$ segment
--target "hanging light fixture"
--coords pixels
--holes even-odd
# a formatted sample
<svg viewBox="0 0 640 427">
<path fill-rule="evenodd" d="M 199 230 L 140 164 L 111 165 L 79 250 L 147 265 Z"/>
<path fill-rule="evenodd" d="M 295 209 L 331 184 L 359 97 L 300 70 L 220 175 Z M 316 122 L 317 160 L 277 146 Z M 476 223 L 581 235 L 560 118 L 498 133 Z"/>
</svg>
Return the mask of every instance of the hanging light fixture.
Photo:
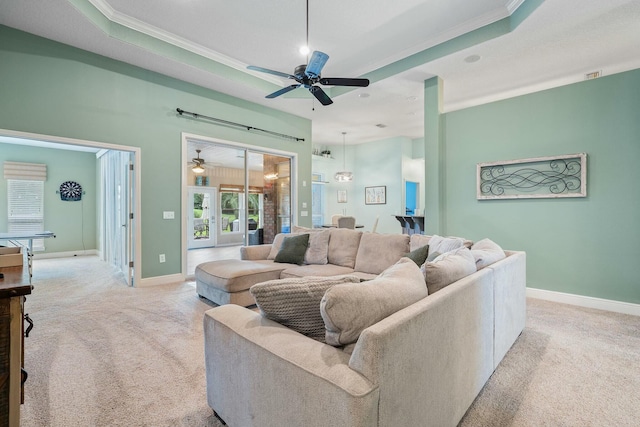
<svg viewBox="0 0 640 427">
<path fill-rule="evenodd" d="M 346 160 L 345 147 L 346 141 L 345 143 L 345 138 L 346 132 L 342 132 L 343 138 L 343 171 L 337 172 L 334 177 L 337 182 L 349 182 L 353 180 L 353 173 L 345 170 L 346 168 L 345 164 Z"/>
</svg>

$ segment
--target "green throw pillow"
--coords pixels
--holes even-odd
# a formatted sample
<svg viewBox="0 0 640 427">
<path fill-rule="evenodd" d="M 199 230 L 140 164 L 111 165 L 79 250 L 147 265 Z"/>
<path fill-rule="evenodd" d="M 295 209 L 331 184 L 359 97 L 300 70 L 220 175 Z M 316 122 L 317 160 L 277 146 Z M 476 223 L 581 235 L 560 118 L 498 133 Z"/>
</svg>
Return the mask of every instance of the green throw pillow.
<svg viewBox="0 0 640 427">
<path fill-rule="evenodd" d="M 309 238 L 309 234 L 303 234 L 295 236 L 289 236 L 284 238 L 282 245 L 274 260 L 275 262 L 282 263 L 288 263 L 302 265 L 304 261 L 305 254 L 308 246 Z"/>
<path fill-rule="evenodd" d="M 410 252 L 403 256 L 413 260 L 419 267 L 423 264 L 427 258 L 429 253 L 429 245 L 425 245 Z"/>
</svg>

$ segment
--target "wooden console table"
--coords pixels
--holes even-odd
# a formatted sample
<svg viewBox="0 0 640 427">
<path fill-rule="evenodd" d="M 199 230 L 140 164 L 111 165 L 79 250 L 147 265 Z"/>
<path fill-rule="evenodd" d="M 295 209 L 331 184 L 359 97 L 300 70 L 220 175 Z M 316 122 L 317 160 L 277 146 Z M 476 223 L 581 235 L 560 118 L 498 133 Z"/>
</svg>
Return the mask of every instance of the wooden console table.
<svg viewBox="0 0 640 427">
<path fill-rule="evenodd" d="M 22 266 L 12 267 L 0 267 L 0 272 L 4 277 L 0 279 L 0 427 L 11 426 L 9 427 L 20 426 L 20 406 L 23 401 L 23 377 L 22 370 L 24 363 L 24 334 L 23 311 L 25 296 L 31 293 L 30 257 L 26 256 L 26 262 Z"/>
</svg>

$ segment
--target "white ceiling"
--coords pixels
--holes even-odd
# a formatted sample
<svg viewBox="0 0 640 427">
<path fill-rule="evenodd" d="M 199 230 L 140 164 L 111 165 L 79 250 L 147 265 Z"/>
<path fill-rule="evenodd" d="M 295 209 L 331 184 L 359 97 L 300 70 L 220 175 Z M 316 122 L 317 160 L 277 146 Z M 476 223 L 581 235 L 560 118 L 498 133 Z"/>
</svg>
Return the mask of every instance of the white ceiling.
<svg viewBox="0 0 640 427">
<path fill-rule="evenodd" d="M 358 77 L 369 74 L 373 83 L 367 88 L 331 94 L 335 104 L 325 107 L 313 101 L 302 88 L 292 92 L 293 96 L 265 100 L 264 95 L 293 82 L 270 75 L 246 71 L 246 65 L 256 65 L 288 73 L 306 60 L 296 49 L 305 42 L 305 2 L 301 0 L 258 1 L 152 0 L 3 0 L 0 4 L 0 23 L 260 104 L 308 118 L 313 121 L 313 140 L 315 145 L 342 144 L 342 131 L 347 132 L 347 144 L 367 142 L 397 136 L 415 138 L 423 136 L 423 80 L 437 75 L 444 80 L 443 110 L 448 111 L 583 80 L 588 72 L 600 71 L 605 75 L 640 67 L 640 0 L 425 0 L 365 1 L 309 0 L 309 47 L 329 53 L 330 59 L 322 72 L 325 77 Z M 513 29 L 505 34 L 435 58 L 438 47 L 452 47 L 447 41 L 528 9 L 536 3 L 542 3 L 520 23 L 512 19 Z M 202 66 L 176 60 L 176 48 L 183 54 L 191 52 L 207 59 Z M 151 47 L 140 34 L 149 35 L 164 42 Z M 389 69 L 399 70 L 382 78 L 375 77 Z M 473 54 L 481 58 L 476 62 L 464 61 Z M 405 58 L 415 54 L 413 63 Z"/>
</svg>

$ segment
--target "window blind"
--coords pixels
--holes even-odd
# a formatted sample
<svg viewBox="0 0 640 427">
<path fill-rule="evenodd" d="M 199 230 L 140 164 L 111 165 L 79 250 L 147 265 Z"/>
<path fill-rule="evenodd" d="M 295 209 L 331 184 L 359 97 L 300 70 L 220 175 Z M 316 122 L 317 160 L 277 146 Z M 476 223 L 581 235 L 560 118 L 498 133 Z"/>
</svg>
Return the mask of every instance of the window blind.
<svg viewBox="0 0 640 427">
<path fill-rule="evenodd" d="M 46 181 L 47 177 L 47 165 L 45 164 L 29 163 L 4 161 L 4 179 L 23 180 L 31 180 Z"/>
<path fill-rule="evenodd" d="M 24 180 L 8 179 L 7 184 L 8 226 L 8 232 L 29 233 L 40 232 L 44 231 L 44 181 L 40 180 Z M 33 251 L 44 251 L 44 239 L 33 239 Z"/>
</svg>

